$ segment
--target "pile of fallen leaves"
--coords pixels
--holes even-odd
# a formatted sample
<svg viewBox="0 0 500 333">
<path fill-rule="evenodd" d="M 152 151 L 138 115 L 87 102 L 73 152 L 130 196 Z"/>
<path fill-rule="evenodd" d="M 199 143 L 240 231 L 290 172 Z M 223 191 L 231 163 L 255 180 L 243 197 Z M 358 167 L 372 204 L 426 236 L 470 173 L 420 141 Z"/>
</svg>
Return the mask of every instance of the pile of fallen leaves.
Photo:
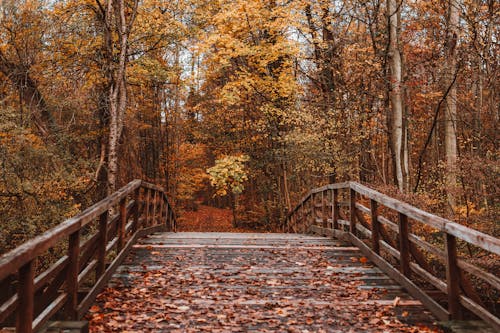
<svg viewBox="0 0 500 333">
<path fill-rule="evenodd" d="M 200 205 L 197 211 L 186 211 L 179 217 L 177 229 L 178 231 L 215 232 L 255 232 L 255 230 L 234 227 L 232 223 L 233 216 L 231 209 L 222 209 L 204 205 Z"/>
<path fill-rule="evenodd" d="M 362 274 L 351 269 L 352 263 L 358 261 L 368 270 L 374 268 L 365 260 L 351 259 L 332 260 L 328 249 L 217 248 L 213 247 L 156 249 L 143 247 L 134 249 L 132 255 L 114 277 L 109 288 L 98 296 L 96 305 L 91 308 L 88 316 L 91 332 L 142 332 L 146 331 L 165 332 L 423 332 L 437 331 L 429 323 L 416 325 L 404 321 L 409 318 L 421 316 L 423 309 L 416 307 L 408 311 L 398 310 L 400 298 L 389 295 L 387 291 L 375 288 L 363 288 Z"/>
</svg>

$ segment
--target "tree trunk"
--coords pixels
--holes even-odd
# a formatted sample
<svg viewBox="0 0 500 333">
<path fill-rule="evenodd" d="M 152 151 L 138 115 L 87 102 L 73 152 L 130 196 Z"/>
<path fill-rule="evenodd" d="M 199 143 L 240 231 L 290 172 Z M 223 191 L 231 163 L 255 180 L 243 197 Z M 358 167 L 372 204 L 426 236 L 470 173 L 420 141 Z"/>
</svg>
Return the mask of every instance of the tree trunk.
<svg viewBox="0 0 500 333">
<path fill-rule="evenodd" d="M 390 124 L 391 128 L 391 150 L 393 158 L 394 172 L 395 182 L 400 191 L 404 191 L 405 185 L 405 181 L 403 175 L 403 163 L 402 159 L 403 143 L 403 108 L 401 82 L 402 80 L 402 66 L 401 55 L 399 47 L 399 36 L 398 31 L 399 23 L 398 17 L 401 6 L 397 4 L 396 0 L 387 0 L 387 12 L 389 39 L 389 44 L 388 53 L 390 74 L 389 75 L 389 91 L 392 116 Z"/>
<path fill-rule="evenodd" d="M 137 13 L 138 0 L 134 1 L 134 5 L 131 12 L 126 12 L 125 0 L 108 0 L 105 12 L 104 22 L 105 24 L 105 39 L 108 49 L 107 57 L 113 57 L 113 51 L 114 47 L 112 35 L 116 32 L 119 42 L 119 49 L 118 64 L 114 65 L 112 59 L 108 59 L 110 85 L 108 98 L 110 118 L 108 157 L 108 195 L 116 191 L 118 171 L 119 166 L 118 159 L 119 141 L 123 130 L 125 113 L 127 105 L 127 94 L 126 71 L 128 60 L 127 55 L 129 34 Z"/>
<path fill-rule="evenodd" d="M 456 55 L 456 49 L 458 37 L 459 11 L 462 0 L 449 0 L 447 23 L 447 30 L 445 56 L 446 55 L 445 89 L 451 85 L 449 92 L 446 98 L 446 102 L 444 116 L 444 136 L 446 165 L 445 178 L 445 183 L 448 203 L 451 209 L 456 205 L 454 190 L 456 186 L 457 176 L 456 172 L 457 154 L 457 137 L 456 130 L 457 108 L 456 100 L 457 96 L 456 82 L 453 84 L 456 73 L 457 62 Z"/>
</svg>

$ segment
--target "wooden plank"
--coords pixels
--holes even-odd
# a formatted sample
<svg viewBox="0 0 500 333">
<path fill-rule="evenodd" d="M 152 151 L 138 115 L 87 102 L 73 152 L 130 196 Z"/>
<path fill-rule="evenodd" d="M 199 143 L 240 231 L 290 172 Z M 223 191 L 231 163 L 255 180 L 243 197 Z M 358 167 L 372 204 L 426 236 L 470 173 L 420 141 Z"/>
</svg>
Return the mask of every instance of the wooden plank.
<svg viewBox="0 0 500 333">
<path fill-rule="evenodd" d="M 134 197 L 133 204 L 134 202 L 133 209 L 133 217 L 132 234 L 134 234 L 139 228 L 139 222 L 140 202 L 140 188 L 137 188 L 134 193 Z"/>
<path fill-rule="evenodd" d="M 371 212 L 370 208 L 367 207 L 358 202 L 356 202 L 355 207 L 360 211 L 366 214 L 371 214 Z M 373 201 L 372 199 L 371 201 Z"/>
<path fill-rule="evenodd" d="M 68 262 L 68 256 L 66 255 L 62 257 L 52 265 L 46 270 L 37 276 L 34 281 L 34 287 L 35 291 L 39 290 L 39 289 L 44 287 L 58 274 L 67 266 Z"/>
<path fill-rule="evenodd" d="M 147 188 L 145 192 L 146 199 L 145 202 L 145 219 L 144 226 L 142 227 L 147 227 L 149 226 L 150 212 L 150 205 L 151 189 Z"/>
<path fill-rule="evenodd" d="M 400 260 L 400 252 L 396 249 L 390 245 L 386 242 L 382 240 L 380 240 L 380 242 L 381 248 L 391 255 L 395 258 L 399 260 Z"/>
<path fill-rule="evenodd" d="M 15 294 L 12 296 L 0 306 L 0 323 L 5 321 L 15 310 L 18 305 L 18 299 L 17 294 Z"/>
<path fill-rule="evenodd" d="M 382 216 L 378 216 L 378 218 L 377 220 L 381 223 L 386 226 L 390 229 L 395 232 L 399 232 L 399 229 L 397 224 L 393 222 Z"/>
<path fill-rule="evenodd" d="M 86 279 L 92 272 L 96 267 L 98 265 L 98 261 L 99 260 L 95 259 L 91 261 L 90 261 L 88 265 L 79 273 L 78 278 L 78 285 L 81 285 L 82 282 L 86 280 Z"/>
<path fill-rule="evenodd" d="M 411 262 L 410 266 L 413 272 L 414 272 L 431 284 L 435 287 L 440 291 L 446 294 L 447 290 L 447 286 L 445 282 L 434 276 L 430 273 L 428 272 L 417 264 Z"/>
<path fill-rule="evenodd" d="M 360 240 L 352 234 L 349 234 L 351 243 L 358 247 L 366 257 L 376 264 L 380 269 L 403 286 L 414 297 L 420 300 L 439 320 L 444 321 L 448 320 L 448 312 L 410 280 L 402 274 L 380 256 L 376 254 L 366 245 Z"/>
<path fill-rule="evenodd" d="M 23 265 L 19 270 L 18 295 L 18 304 L 16 324 L 16 332 L 21 333 L 32 333 L 32 323 L 34 315 L 34 288 L 35 266 L 34 260 L 32 260 Z"/>
<path fill-rule="evenodd" d="M 76 311 L 78 300 L 78 282 L 79 264 L 80 236 L 80 232 L 76 231 L 70 235 L 69 239 L 68 252 L 68 257 L 69 261 L 66 279 L 66 287 L 67 299 L 65 309 L 65 314 L 67 318 L 71 320 L 75 320 L 77 315 Z"/>
<path fill-rule="evenodd" d="M 496 332 L 500 332 L 500 319 L 486 309 L 481 306 L 469 298 L 462 295 L 460 297 L 460 303 L 466 308 L 477 315 L 480 318 L 490 325 Z"/>
<path fill-rule="evenodd" d="M 333 194 L 332 203 L 332 208 L 333 228 L 335 229 L 339 229 L 338 221 L 339 219 L 339 215 L 338 196 L 338 189 L 332 189 Z"/>
<path fill-rule="evenodd" d="M 101 215 L 99 219 L 99 236 L 98 251 L 97 256 L 98 264 L 96 270 L 96 279 L 102 275 L 105 270 L 106 260 L 106 246 L 108 241 L 107 239 L 108 235 L 107 231 L 108 215 L 109 215 L 108 211 L 104 211 Z"/>
<path fill-rule="evenodd" d="M 117 245 L 118 241 L 118 236 L 114 237 L 106 246 L 106 253 L 107 253 L 113 248 Z"/>
<path fill-rule="evenodd" d="M 459 295 L 460 297 L 460 272 L 459 268 L 457 264 L 457 254 L 456 239 L 453 235 L 447 234 L 445 235 L 446 261 L 446 272 L 447 286 L 448 304 L 448 308 L 450 315 L 450 319 L 454 320 L 458 320 L 462 318 L 462 313 L 461 309 Z"/>
<path fill-rule="evenodd" d="M 356 225 L 355 227 L 356 221 L 356 193 L 355 191 L 351 189 L 350 192 L 350 233 L 355 234 L 356 232 Z"/>
<path fill-rule="evenodd" d="M 117 249 L 119 252 L 123 248 L 125 240 L 125 229 L 127 221 L 128 216 L 126 206 L 126 198 L 124 198 L 120 201 L 119 208 L 119 213 L 120 215 L 118 233 L 118 242 Z"/>
<path fill-rule="evenodd" d="M 39 331 L 51 318 L 53 316 L 63 307 L 67 300 L 67 293 L 62 293 L 52 302 L 37 316 L 33 322 L 33 331 Z"/>
<path fill-rule="evenodd" d="M 372 247 L 374 251 L 376 254 L 380 254 L 380 243 L 379 245 L 380 237 L 380 224 L 378 220 L 378 204 L 374 199 L 370 200 L 370 210 L 372 225 L 372 233 L 371 237 L 372 243 Z"/>
<path fill-rule="evenodd" d="M 410 247 L 408 235 L 409 235 L 408 217 L 402 213 L 399 213 L 399 239 L 400 249 L 399 247 L 400 255 L 400 262 L 401 270 L 402 274 L 408 277 L 411 275 L 410 262 Z"/>
</svg>

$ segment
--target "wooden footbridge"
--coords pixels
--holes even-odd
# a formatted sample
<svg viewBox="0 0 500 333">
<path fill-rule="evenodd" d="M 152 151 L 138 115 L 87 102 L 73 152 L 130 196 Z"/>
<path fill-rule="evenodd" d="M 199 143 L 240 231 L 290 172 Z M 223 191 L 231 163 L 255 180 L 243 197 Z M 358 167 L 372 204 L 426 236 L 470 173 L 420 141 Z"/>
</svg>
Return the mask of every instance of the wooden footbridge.
<svg viewBox="0 0 500 333">
<path fill-rule="evenodd" d="M 71 323 L 90 321 L 90 331 L 223 332 L 273 331 L 302 332 L 392 331 L 411 332 L 435 330 L 437 322 L 465 319 L 487 324 L 491 332 L 500 331 L 499 309 L 477 295 L 473 285 L 480 285 L 498 300 L 500 277 L 460 256 L 464 248 L 497 260 L 500 253 L 500 240 L 428 213 L 379 193 L 355 182 L 328 185 L 311 191 L 287 217 L 281 233 L 267 234 L 207 233 L 177 233 L 175 215 L 162 188 L 136 180 L 80 214 L 0 257 L 0 328 L 19 332 L 60 331 Z M 47 253 L 67 253 L 51 265 L 44 264 Z"/>
</svg>

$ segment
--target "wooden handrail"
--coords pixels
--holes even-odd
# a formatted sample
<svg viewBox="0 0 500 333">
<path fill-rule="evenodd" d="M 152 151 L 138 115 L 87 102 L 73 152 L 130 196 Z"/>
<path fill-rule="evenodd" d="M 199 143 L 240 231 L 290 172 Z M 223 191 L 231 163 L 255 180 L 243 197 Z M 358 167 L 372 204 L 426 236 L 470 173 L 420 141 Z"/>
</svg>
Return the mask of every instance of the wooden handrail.
<svg viewBox="0 0 500 333">
<path fill-rule="evenodd" d="M 176 217 L 163 188 L 140 180 L 134 180 L 111 195 L 73 217 L 5 254 L 0 257 L 0 285 L 6 294 L 0 294 L 0 327 L 16 325 L 16 332 L 31 332 L 40 330 L 55 315 L 63 316 L 70 320 L 80 319 L 86 312 L 137 239 L 152 232 L 161 230 L 176 231 Z M 67 253 L 47 269 L 36 274 L 36 263 L 38 258 L 43 256 L 47 250 L 61 243 L 67 244 Z M 81 232 L 87 225 L 86 234 L 90 229 L 95 231 L 85 235 Z M 80 289 L 84 283 L 86 290 Z"/>
<path fill-rule="evenodd" d="M 470 263 L 459 257 L 457 246 L 458 239 L 497 256 L 500 255 L 500 239 L 427 212 L 376 191 L 356 182 L 347 182 L 327 185 L 309 191 L 287 216 L 283 229 L 290 232 L 299 232 L 306 230 L 346 240 L 359 247 L 364 254 L 423 303 L 440 320 L 461 319 L 466 309 L 473 313 L 500 331 L 500 319 L 486 308 L 472 287 L 466 273 L 489 284 L 493 288 L 500 291 L 500 278 Z M 411 232 L 411 225 L 417 223 L 430 227 L 443 236 L 444 251 Z M 442 306 L 415 284 L 415 276 L 425 280 L 447 295 L 447 309 Z M 434 274 L 421 250 L 434 254 L 442 263 L 446 269 L 446 280 L 442 280 L 439 274 Z M 397 214 L 397 223 L 381 215 L 383 207 Z M 398 262 L 397 268 L 381 255 L 393 256 Z M 339 191 L 343 192 L 344 199 L 349 201 L 348 207 L 339 203 Z M 370 207 L 363 206 L 361 198 L 370 203 Z M 397 239 L 392 239 L 391 234 L 397 235 Z M 319 205 L 316 198 L 322 198 Z M 345 211 L 341 213 L 343 206 Z M 386 227 L 390 229 L 388 233 Z"/>
</svg>

